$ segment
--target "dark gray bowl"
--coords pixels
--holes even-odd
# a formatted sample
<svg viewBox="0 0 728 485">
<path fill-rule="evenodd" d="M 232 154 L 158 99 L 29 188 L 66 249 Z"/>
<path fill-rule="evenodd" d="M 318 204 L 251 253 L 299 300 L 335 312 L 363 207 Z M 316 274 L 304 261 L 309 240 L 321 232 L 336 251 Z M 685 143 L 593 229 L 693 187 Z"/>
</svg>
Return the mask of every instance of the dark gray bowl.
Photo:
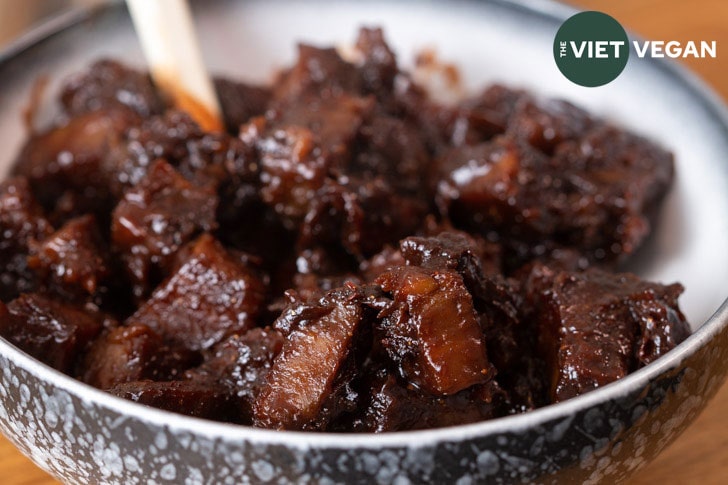
<svg viewBox="0 0 728 485">
<path fill-rule="evenodd" d="M 681 303 L 694 324 L 695 334 L 665 357 L 618 382 L 575 399 L 525 414 L 466 426 L 384 435 L 363 435 L 278 432 L 214 423 L 158 411 L 115 398 L 51 370 L 0 339 L 0 430 L 39 466 L 69 483 L 246 483 L 333 482 L 417 483 L 426 481 L 462 485 L 479 482 L 591 482 L 623 479 L 652 459 L 696 417 L 724 380 L 728 359 L 728 301 L 723 301 L 728 287 L 728 221 L 724 214 L 728 203 L 728 114 L 719 100 L 690 74 L 670 63 L 633 59 L 619 80 L 593 91 L 571 85 L 556 70 L 549 50 L 557 26 L 573 12 L 567 7 L 544 1 L 513 2 L 501 0 L 485 2 L 234 2 L 222 1 L 198 3 L 197 15 L 206 58 L 215 70 L 261 81 L 274 68 L 292 60 L 294 39 L 344 43 L 351 39 L 358 23 L 383 24 L 403 60 L 411 59 L 415 48 L 437 45 L 443 57 L 461 65 L 468 88 L 496 78 L 547 94 L 567 97 L 645 133 L 673 149 L 678 161 L 678 183 L 668 198 L 656 234 L 631 268 L 649 279 L 684 282 L 688 290 Z M 140 64 L 141 58 L 125 10 L 118 5 L 90 12 L 73 12 L 29 35 L 0 57 L 0 171 L 7 170 L 23 138 L 20 115 L 34 78 L 43 72 L 57 79 L 103 54 Z"/>
</svg>

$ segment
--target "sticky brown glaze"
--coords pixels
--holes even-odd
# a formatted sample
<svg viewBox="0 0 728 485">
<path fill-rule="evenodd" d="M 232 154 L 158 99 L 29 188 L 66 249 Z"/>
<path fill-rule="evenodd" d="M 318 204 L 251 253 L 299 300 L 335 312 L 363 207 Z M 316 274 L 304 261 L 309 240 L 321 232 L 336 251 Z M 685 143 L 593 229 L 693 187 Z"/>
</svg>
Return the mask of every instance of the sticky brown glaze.
<svg viewBox="0 0 728 485">
<path fill-rule="evenodd" d="M 58 100 L 60 114 L 47 126 L 35 128 L 19 153 L 12 177 L 0 185 L 0 335 L 39 360 L 104 391 L 142 404 L 202 418 L 273 429 L 330 432 L 388 432 L 465 424 L 525 412 L 594 390 L 660 358 L 686 338 L 690 330 L 677 302 L 683 287 L 646 282 L 633 275 L 611 272 L 637 251 L 651 231 L 653 214 L 674 178 L 672 155 L 651 141 L 617 127 L 566 101 L 543 99 L 520 89 L 495 84 L 452 105 L 439 104 L 403 69 L 380 29 L 362 28 L 349 55 L 324 46 L 298 45 L 298 58 L 263 87 L 232 79 L 215 79 L 226 131 L 207 133 L 186 113 L 167 104 L 147 74 L 111 60 L 100 60 L 64 82 Z"/>
<path fill-rule="evenodd" d="M 690 333 L 689 327 L 676 305 L 677 297 L 683 290 L 679 284 L 667 286 L 645 282 L 630 274 L 612 274 L 596 269 L 580 273 L 553 271 L 546 267 L 536 266 L 527 281 L 527 293 L 537 320 L 539 350 L 548 364 L 551 400 L 557 403 L 614 381 L 651 362 L 683 341 Z"/>
</svg>

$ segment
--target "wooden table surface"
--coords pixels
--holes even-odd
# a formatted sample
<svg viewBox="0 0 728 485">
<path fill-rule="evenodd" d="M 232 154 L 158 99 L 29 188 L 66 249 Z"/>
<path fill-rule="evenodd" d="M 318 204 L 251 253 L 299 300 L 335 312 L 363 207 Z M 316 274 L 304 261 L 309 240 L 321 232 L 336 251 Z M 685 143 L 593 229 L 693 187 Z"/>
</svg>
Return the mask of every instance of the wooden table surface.
<svg viewBox="0 0 728 485">
<path fill-rule="evenodd" d="M 718 41 L 718 58 L 690 60 L 684 61 L 728 101 L 728 61 L 724 58 L 722 49 L 728 49 L 728 0 L 623 0 L 619 1 L 599 0 L 570 0 L 572 4 L 587 9 L 598 10 L 608 13 L 617 19 L 622 25 L 646 38 L 658 40 L 714 40 Z M 728 483 L 728 385 L 725 385 L 705 411 L 687 431 L 681 436 L 656 460 L 635 476 L 630 483 L 636 485 L 660 483 L 665 484 L 719 484 Z M 36 485 L 57 483 L 14 449 L 10 443 L 0 436 L 0 483 L 7 485 L 31 484 Z"/>
</svg>

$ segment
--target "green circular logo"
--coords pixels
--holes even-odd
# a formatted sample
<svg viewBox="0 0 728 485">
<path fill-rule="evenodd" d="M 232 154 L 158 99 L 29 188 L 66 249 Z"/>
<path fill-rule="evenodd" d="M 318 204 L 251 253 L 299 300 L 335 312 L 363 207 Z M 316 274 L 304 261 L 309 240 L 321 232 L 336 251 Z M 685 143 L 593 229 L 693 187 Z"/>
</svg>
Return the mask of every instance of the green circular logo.
<svg viewBox="0 0 728 485">
<path fill-rule="evenodd" d="M 559 29 L 554 39 L 553 50 L 555 61 L 562 74 L 574 83 L 587 87 L 597 87 L 608 83 L 616 79 L 626 66 L 629 56 L 629 42 L 626 32 L 615 19 L 604 13 L 593 11 L 589 11 L 576 14 L 565 21 Z"/>
</svg>

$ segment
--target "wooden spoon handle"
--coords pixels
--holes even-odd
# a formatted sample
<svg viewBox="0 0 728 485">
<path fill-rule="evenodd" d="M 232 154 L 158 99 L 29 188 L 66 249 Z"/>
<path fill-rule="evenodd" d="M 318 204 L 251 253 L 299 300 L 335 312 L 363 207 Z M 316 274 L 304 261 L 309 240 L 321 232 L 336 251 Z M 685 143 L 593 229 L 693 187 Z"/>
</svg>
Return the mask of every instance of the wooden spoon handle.
<svg viewBox="0 0 728 485">
<path fill-rule="evenodd" d="M 213 84 L 204 65 L 194 28 L 189 7 L 186 0 L 127 0 L 127 4 L 152 75 L 156 85 L 171 101 L 176 107 L 189 113 L 205 131 L 219 131 L 223 129 L 221 111 Z"/>
</svg>

